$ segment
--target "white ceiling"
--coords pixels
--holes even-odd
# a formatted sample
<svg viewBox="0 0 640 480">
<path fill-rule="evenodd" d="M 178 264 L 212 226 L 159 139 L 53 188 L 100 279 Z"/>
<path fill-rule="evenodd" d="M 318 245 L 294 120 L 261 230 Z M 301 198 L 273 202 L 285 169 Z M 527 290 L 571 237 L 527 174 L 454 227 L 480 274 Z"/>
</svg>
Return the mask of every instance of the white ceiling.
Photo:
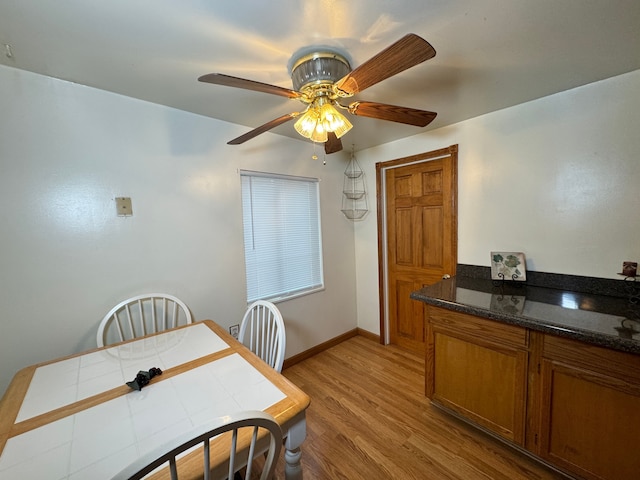
<svg viewBox="0 0 640 480">
<path fill-rule="evenodd" d="M 300 111 L 301 103 L 274 95 L 197 82 L 198 76 L 215 71 L 292 89 L 286 66 L 293 52 L 310 45 L 330 45 L 347 50 L 354 68 L 409 32 L 422 36 L 436 48 L 436 57 L 369 88 L 354 98 L 439 112 L 435 121 L 425 129 L 361 117 L 352 118 L 355 128 L 343 138 L 344 146 L 354 144 L 357 150 L 398 139 L 640 68 L 640 0 L 201 0 L 0 0 L 0 64 L 46 75 L 238 124 L 237 136 L 288 112 Z M 299 139 L 290 122 L 272 131 Z M 234 148 L 245 148 L 250 142 Z"/>
</svg>

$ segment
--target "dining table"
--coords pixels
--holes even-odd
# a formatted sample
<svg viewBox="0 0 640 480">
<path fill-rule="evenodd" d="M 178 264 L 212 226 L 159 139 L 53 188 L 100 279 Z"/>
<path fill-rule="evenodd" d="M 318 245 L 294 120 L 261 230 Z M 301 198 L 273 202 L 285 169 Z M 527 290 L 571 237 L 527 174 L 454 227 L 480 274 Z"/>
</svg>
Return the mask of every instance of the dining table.
<svg viewBox="0 0 640 480">
<path fill-rule="evenodd" d="M 15 375 L 0 402 L 0 479 L 94 480 L 109 479 L 134 460 L 198 426 L 239 411 L 260 410 L 271 414 L 282 428 L 284 441 L 285 479 L 290 480 L 302 479 L 301 446 L 306 436 L 305 412 L 311 399 L 299 388 L 264 362 L 212 320 L 203 320 L 181 327 L 26 367 Z M 132 383 L 140 374 L 149 381 L 139 389 Z"/>
</svg>

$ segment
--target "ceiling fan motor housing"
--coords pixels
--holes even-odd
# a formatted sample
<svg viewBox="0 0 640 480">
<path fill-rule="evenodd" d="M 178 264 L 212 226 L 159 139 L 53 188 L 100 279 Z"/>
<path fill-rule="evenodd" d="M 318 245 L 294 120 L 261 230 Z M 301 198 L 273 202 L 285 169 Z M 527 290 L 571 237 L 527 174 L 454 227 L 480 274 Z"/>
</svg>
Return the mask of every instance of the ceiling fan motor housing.
<svg viewBox="0 0 640 480">
<path fill-rule="evenodd" d="M 322 52 L 316 52 L 305 55 L 294 61 L 291 71 L 291 76 L 294 90 L 300 91 L 307 87 L 322 84 L 333 84 L 351 72 L 351 68 L 346 58 L 336 52 L 324 51 Z"/>
</svg>

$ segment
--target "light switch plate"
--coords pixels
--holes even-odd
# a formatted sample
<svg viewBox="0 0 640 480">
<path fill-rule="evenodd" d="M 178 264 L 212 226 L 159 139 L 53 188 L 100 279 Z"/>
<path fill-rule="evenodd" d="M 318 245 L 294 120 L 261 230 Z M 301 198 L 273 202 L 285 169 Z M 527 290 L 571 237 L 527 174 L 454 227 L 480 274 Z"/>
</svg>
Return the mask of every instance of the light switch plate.
<svg viewBox="0 0 640 480">
<path fill-rule="evenodd" d="M 132 216 L 132 203 L 130 197 L 116 197 L 116 201 L 117 213 L 118 216 Z"/>
</svg>

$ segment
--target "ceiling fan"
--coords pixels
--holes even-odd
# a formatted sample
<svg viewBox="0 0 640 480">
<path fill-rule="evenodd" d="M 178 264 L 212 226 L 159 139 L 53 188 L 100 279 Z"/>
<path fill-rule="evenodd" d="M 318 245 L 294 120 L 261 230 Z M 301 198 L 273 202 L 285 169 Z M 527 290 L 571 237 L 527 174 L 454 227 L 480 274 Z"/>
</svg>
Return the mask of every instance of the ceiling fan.
<svg viewBox="0 0 640 480">
<path fill-rule="evenodd" d="M 367 88 L 435 56 L 435 49 L 425 40 L 414 34 L 408 34 L 352 71 L 347 57 L 335 48 L 319 47 L 301 54 L 290 61 L 290 71 L 294 89 L 289 89 L 277 86 L 218 73 L 205 74 L 197 79 L 203 82 L 251 90 L 299 100 L 306 106 L 302 111 L 289 113 L 268 122 L 228 142 L 231 145 L 238 145 L 291 120 L 298 118 L 294 127 L 301 135 L 315 142 L 324 143 L 325 153 L 330 154 L 342 150 L 341 138 L 352 126 L 348 119 L 337 110 L 344 110 L 350 114 L 423 127 L 433 121 L 437 114 L 433 112 L 367 101 L 355 101 L 345 106 L 340 101 L 363 91 Z"/>
</svg>

